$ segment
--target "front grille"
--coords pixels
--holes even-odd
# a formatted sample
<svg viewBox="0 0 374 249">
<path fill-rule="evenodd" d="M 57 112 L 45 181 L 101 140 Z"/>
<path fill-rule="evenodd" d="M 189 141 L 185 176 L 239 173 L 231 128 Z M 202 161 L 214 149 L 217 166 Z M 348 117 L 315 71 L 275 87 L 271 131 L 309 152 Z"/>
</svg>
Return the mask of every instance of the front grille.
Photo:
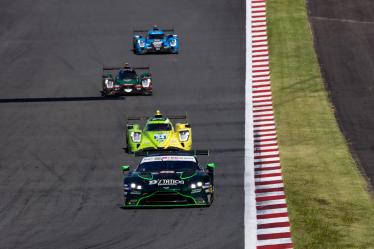
<svg viewBox="0 0 374 249">
<path fill-rule="evenodd" d="M 147 198 L 142 199 L 139 204 L 140 205 L 164 205 L 183 204 L 195 204 L 195 203 L 194 199 L 190 197 L 184 196 L 176 192 L 158 192 L 154 194 Z"/>
</svg>

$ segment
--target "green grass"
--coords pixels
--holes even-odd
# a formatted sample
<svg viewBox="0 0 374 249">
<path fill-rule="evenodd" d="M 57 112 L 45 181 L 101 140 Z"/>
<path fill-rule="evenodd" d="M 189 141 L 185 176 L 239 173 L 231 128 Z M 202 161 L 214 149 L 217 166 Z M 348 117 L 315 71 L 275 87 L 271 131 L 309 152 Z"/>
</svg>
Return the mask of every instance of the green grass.
<svg viewBox="0 0 374 249">
<path fill-rule="evenodd" d="M 367 190 L 367 185 L 351 155 L 345 140 L 339 128 L 323 82 L 313 46 L 311 29 L 306 14 L 305 0 L 268 0 L 267 7 L 268 12 L 272 86 L 274 105 L 286 191 L 288 200 L 294 246 L 299 249 L 366 248 L 374 248 L 374 203 Z"/>
</svg>

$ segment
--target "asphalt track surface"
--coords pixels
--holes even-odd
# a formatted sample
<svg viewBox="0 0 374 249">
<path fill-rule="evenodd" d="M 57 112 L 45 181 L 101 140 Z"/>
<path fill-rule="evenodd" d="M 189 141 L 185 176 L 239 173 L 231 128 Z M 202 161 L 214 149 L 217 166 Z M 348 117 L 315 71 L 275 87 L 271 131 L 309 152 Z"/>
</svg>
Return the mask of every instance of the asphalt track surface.
<svg viewBox="0 0 374 249">
<path fill-rule="evenodd" d="M 65 1 L 49 0 L 0 0 L 0 149 L 0 249 L 21 248 L 75 248 L 127 248 L 244 248 L 243 214 L 244 200 L 243 186 L 244 154 L 245 12 L 245 1 L 239 0 L 157 0 L 149 1 L 127 0 L 79 0 Z M 120 208 L 122 201 L 122 175 L 118 167 L 123 164 L 137 165 L 138 160 L 124 153 L 124 123 L 126 115 L 152 115 L 157 108 L 168 115 L 188 112 L 188 118 L 193 128 L 194 148 L 212 150 L 209 158 L 202 158 L 202 162 L 214 161 L 217 165 L 215 203 L 209 208 L 156 209 L 148 210 L 124 210 Z M 100 97 L 101 65 L 121 65 L 126 61 L 138 66 L 150 64 L 154 79 L 154 97 L 133 96 L 120 99 L 104 99 Z M 173 26 L 180 36 L 181 50 L 179 55 L 160 55 L 136 56 L 131 53 L 132 28 L 148 28 L 155 24 L 164 27 Z"/>
<path fill-rule="evenodd" d="M 347 0 L 309 0 L 309 12 L 314 34 L 316 51 L 317 51 L 323 74 L 326 81 L 334 104 L 337 110 L 337 116 L 341 127 L 355 155 L 370 181 L 372 186 L 374 186 L 374 76 L 374 2 L 371 0 L 361 0 L 357 1 Z"/>
</svg>

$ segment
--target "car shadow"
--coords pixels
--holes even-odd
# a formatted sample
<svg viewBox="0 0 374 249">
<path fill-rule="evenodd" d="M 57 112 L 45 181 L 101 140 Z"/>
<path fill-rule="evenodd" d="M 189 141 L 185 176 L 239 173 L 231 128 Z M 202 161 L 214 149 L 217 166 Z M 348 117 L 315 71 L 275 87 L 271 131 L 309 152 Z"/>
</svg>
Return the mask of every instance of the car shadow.
<svg viewBox="0 0 374 249">
<path fill-rule="evenodd" d="M 79 96 L 75 97 L 45 97 L 39 98 L 41 97 L 23 98 L 2 98 L 0 99 L 0 103 L 24 103 L 43 102 L 64 102 L 85 101 L 107 101 L 118 100 L 122 100 L 125 98 L 122 96 L 115 96 L 111 97 L 103 96 Z"/>
<path fill-rule="evenodd" d="M 136 54 L 135 50 L 133 49 L 128 50 L 133 53 L 135 55 L 140 55 L 142 56 L 147 55 L 160 56 L 165 55 L 163 56 L 167 55 L 171 56 L 174 55 L 178 55 L 176 54 L 175 54 L 167 52 L 152 52 L 141 54 Z"/>
</svg>

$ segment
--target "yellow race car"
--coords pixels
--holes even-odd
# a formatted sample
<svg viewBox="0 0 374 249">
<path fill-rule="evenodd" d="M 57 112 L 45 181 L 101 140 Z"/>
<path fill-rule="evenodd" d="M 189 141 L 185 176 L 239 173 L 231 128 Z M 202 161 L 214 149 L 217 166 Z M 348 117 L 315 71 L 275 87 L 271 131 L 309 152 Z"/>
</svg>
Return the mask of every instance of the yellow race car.
<svg viewBox="0 0 374 249">
<path fill-rule="evenodd" d="M 126 134 L 127 146 L 127 151 L 130 153 L 149 150 L 175 150 L 190 151 L 192 147 L 192 130 L 190 125 L 186 121 L 183 123 L 175 123 L 175 129 L 170 119 L 187 119 L 186 115 L 180 116 L 172 116 L 166 117 L 161 114 L 158 109 L 154 116 L 147 119 L 146 123 L 143 129 L 141 129 L 139 124 L 135 123 L 128 123 L 132 121 L 144 119 L 141 117 L 129 117 L 126 126 L 127 130 Z"/>
</svg>

